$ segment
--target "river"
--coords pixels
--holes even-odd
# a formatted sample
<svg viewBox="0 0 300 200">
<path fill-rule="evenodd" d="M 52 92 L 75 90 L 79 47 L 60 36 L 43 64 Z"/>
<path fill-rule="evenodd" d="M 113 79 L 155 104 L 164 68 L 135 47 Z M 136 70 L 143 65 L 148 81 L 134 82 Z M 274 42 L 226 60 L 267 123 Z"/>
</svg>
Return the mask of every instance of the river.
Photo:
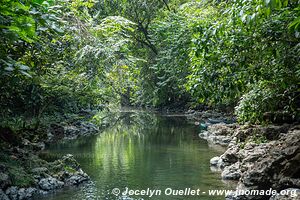
<svg viewBox="0 0 300 200">
<path fill-rule="evenodd" d="M 224 199 L 224 196 L 217 197 L 217 196 L 212 197 L 207 194 L 209 189 L 229 189 L 229 184 L 221 181 L 219 173 L 210 171 L 209 159 L 221 153 L 216 150 L 209 147 L 206 141 L 198 138 L 199 128 L 192 123 L 183 116 L 177 116 L 157 114 L 142 112 L 127 112 L 121 114 L 108 128 L 96 135 L 58 143 L 50 145 L 46 150 L 50 156 L 59 158 L 66 154 L 73 154 L 76 159 L 80 164 L 83 170 L 90 176 L 92 181 L 77 188 L 68 188 L 46 196 L 42 199 L 47 200 L 68 200 L 121 199 L 120 196 L 113 195 L 111 190 L 117 191 L 134 190 L 137 195 L 123 195 L 123 200 L 129 196 L 133 199 L 160 199 L 164 200 L 185 199 L 218 200 Z M 200 190 L 199 194 L 170 195 L 164 194 L 172 189 L 183 190 L 187 188 L 193 190 Z M 141 195 L 142 190 L 148 190 L 159 191 L 151 198 L 149 193 Z"/>
</svg>

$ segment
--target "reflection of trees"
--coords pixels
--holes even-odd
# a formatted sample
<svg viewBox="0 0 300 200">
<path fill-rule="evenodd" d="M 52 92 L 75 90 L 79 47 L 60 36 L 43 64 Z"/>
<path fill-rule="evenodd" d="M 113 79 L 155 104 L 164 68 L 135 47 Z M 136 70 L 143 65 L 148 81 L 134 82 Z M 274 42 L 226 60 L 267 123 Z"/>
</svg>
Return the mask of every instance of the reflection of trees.
<svg viewBox="0 0 300 200">
<path fill-rule="evenodd" d="M 142 128 L 145 128 L 153 126 L 157 123 L 157 118 L 155 114 L 154 113 L 139 111 L 131 111 L 133 110 L 124 112 L 120 111 L 115 112 L 109 111 L 104 111 L 100 112 L 95 116 L 94 117 L 94 121 L 92 122 L 99 124 L 99 125 L 104 124 L 106 125 L 106 128 L 110 128 L 121 124 L 126 127 L 133 125 L 137 125 Z"/>
<path fill-rule="evenodd" d="M 115 187 L 121 188 L 127 186 L 134 188 L 161 187 L 159 188 L 172 186 L 181 187 L 191 186 L 207 187 L 206 179 L 216 185 L 214 175 L 209 173 L 209 159 L 214 156 L 213 152 L 208 152 L 208 148 L 206 143 L 200 143 L 199 140 L 195 141 L 191 135 L 196 133 L 194 126 L 188 125 L 183 117 L 164 117 L 153 114 L 138 112 L 130 112 L 128 113 L 118 113 L 113 117 L 114 121 L 99 135 L 86 138 L 82 138 L 65 146 L 56 147 L 55 149 L 61 152 L 74 154 L 84 170 L 88 173 L 95 182 L 98 191 L 105 191 L 110 190 Z M 85 157 L 78 157 L 75 155 L 89 155 Z M 80 143 L 80 147 L 76 146 Z"/>
<path fill-rule="evenodd" d="M 199 160 L 199 155 L 190 152 L 197 152 L 197 145 L 193 144 L 191 135 L 194 131 L 193 128 L 187 127 L 183 122 L 184 118 L 168 118 L 152 115 L 145 115 L 138 113 L 123 113 L 115 125 L 103 133 L 97 140 L 95 146 L 96 158 L 94 161 L 96 166 L 101 166 L 101 179 L 110 183 L 114 173 L 118 173 L 118 177 L 125 179 L 125 183 L 127 178 L 130 174 L 130 180 L 135 180 L 135 183 L 130 183 L 138 186 L 143 185 L 154 186 L 157 178 L 162 179 L 162 176 L 169 177 L 168 170 L 172 171 L 173 163 L 178 166 L 178 162 L 182 162 L 181 166 L 184 171 L 186 167 L 184 164 L 185 160 Z M 179 147 L 182 149 L 183 153 L 178 151 Z M 120 171 L 117 169 L 123 169 Z"/>
</svg>

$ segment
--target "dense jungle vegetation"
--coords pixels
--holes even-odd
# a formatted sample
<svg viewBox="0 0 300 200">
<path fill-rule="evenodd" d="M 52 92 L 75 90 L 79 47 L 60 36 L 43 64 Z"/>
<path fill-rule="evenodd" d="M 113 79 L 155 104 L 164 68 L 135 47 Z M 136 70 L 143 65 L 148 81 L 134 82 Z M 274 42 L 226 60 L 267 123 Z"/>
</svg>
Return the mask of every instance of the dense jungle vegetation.
<svg viewBox="0 0 300 200">
<path fill-rule="evenodd" d="M 300 93 L 300 1 L 294 0 L 120 0 L 0 0 L 0 104 L 2 125 L 38 126 L 40 119 L 60 113 L 71 113 L 86 109 L 101 109 L 108 106 L 127 105 L 141 107 L 170 108 L 192 108 L 196 109 L 215 108 L 234 110 L 240 122 L 256 122 L 299 119 Z"/>
</svg>

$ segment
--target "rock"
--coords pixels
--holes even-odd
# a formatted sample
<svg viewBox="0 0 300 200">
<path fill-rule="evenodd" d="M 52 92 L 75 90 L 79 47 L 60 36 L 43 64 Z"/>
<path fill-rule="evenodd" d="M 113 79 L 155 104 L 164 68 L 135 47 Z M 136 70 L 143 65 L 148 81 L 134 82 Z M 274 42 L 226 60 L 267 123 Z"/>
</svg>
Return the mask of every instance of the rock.
<svg viewBox="0 0 300 200">
<path fill-rule="evenodd" d="M 9 200 L 8 196 L 4 193 L 2 189 L 0 189 L 0 200 Z"/>
<path fill-rule="evenodd" d="M 96 131 L 99 131 L 98 127 L 94 124 L 90 122 L 84 122 L 80 125 L 83 127 L 84 127 L 90 131 L 94 131 L 92 132 Z"/>
<path fill-rule="evenodd" d="M 213 157 L 210 161 L 210 165 L 217 168 L 221 169 L 225 167 L 223 166 L 225 166 L 222 158 L 217 156 L 215 157 Z"/>
<path fill-rule="evenodd" d="M 34 151 L 38 151 L 46 149 L 45 148 L 45 143 L 43 142 L 38 142 L 36 143 L 31 143 L 32 148 Z"/>
<path fill-rule="evenodd" d="M 30 171 L 32 171 L 32 173 L 36 174 L 40 174 L 47 173 L 50 171 L 45 167 L 36 167 L 38 168 L 34 168 Z"/>
<path fill-rule="evenodd" d="M 35 194 L 37 194 L 37 191 L 39 191 L 35 188 L 29 187 L 31 188 L 22 188 L 18 190 L 18 199 L 21 200 L 32 199 Z"/>
<path fill-rule="evenodd" d="M 64 184 L 63 182 L 56 179 L 56 178 L 51 177 L 49 178 L 44 178 L 40 180 L 38 184 L 40 188 L 47 191 L 56 189 L 61 188 L 65 185 Z"/>
<path fill-rule="evenodd" d="M 232 135 L 234 130 L 235 129 L 233 129 L 229 126 L 223 123 L 218 123 L 220 124 L 215 124 L 208 127 L 208 131 L 213 134 L 216 135 Z"/>
<path fill-rule="evenodd" d="M 215 166 L 217 166 L 221 158 L 217 156 L 215 157 L 213 157 L 210 161 L 210 165 Z"/>
<path fill-rule="evenodd" d="M 223 161 L 225 166 L 228 166 L 235 163 L 239 160 L 239 147 L 237 146 L 233 146 L 229 148 L 228 148 L 222 156 L 221 154 L 221 157 Z"/>
<path fill-rule="evenodd" d="M 77 162 L 72 154 L 68 154 L 64 156 L 63 155 L 62 159 L 61 159 L 64 164 L 70 167 L 75 170 L 79 170 L 80 168 L 80 166 L 78 162 Z"/>
<path fill-rule="evenodd" d="M 266 138 L 266 139 L 271 140 L 275 140 L 279 138 L 280 134 L 285 133 L 287 133 L 289 129 L 292 126 L 289 124 L 285 124 L 280 126 L 276 125 L 270 125 L 266 127 L 262 127 L 261 131 Z"/>
<path fill-rule="evenodd" d="M 258 188 L 263 189 L 266 187 L 271 187 L 275 189 L 286 188 L 291 186 L 296 187 L 300 187 L 299 175 L 300 173 L 300 130 L 295 130 L 287 133 L 279 140 L 275 142 L 268 144 L 266 150 L 264 150 L 261 156 L 255 158 L 256 160 L 251 168 L 246 171 L 242 177 L 242 181 L 246 187 L 250 187 L 254 186 Z"/>
<path fill-rule="evenodd" d="M 68 177 L 65 181 L 67 185 L 78 185 L 84 182 L 89 180 L 89 179 L 88 175 L 84 173 L 82 171 L 73 175 L 69 178 Z"/>
<path fill-rule="evenodd" d="M 223 180 L 239 180 L 239 179 L 241 176 L 241 172 L 239 168 L 239 163 L 236 163 L 230 166 L 227 166 L 223 169 L 222 174 L 222 176 L 221 174 Z"/>
<path fill-rule="evenodd" d="M 90 122 L 86 122 L 78 121 L 77 122 L 70 124 L 51 124 L 50 129 L 48 132 L 48 137 L 50 141 L 57 140 L 62 138 L 69 139 L 75 139 L 80 136 L 84 136 L 94 134 L 99 132 L 99 127 L 94 124 Z"/>
<path fill-rule="evenodd" d="M 36 142 L 38 143 L 31 142 L 27 139 L 22 139 L 22 143 L 25 148 L 35 151 L 39 151 L 44 149 L 45 147 L 45 143 L 43 142 Z"/>
<path fill-rule="evenodd" d="M 227 149 L 223 155 L 211 159 L 211 166 L 218 166 L 220 161 L 218 160 L 222 160 L 224 168 L 222 174 L 222 179 L 231 180 L 239 180 L 238 184 L 238 188 L 242 188 L 245 190 L 268 190 L 271 188 L 279 191 L 285 188 L 300 188 L 300 128 L 291 127 L 290 125 L 278 126 L 271 125 L 266 127 L 250 125 L 244 125 L 236 129 L 232 135 L 232 139 Z M 253 196 L 241 195 L 237 196 L 229 195 L 225 199 L 236 200 L 264 200 L 271 197 L 262 196 Z M 300 199 L 299 197 L 294 198 L 278 195 L 271 198 L 271 200 L 281 200 Z M 273 141 L 260 140 L 257 142 L 267 142 L 257 144 L 255 139 L 260 137 L 264 137 L 272 140 Z M 218 136 L 222 136 L 208 133 L 207 138 L 212 138 L 211 135 Z"/>
<path fill-rule="evenodd" d="M 207 140 L 210 144 L 211 143 L 223 146 L 228 146 L 229 142 L 230 144 L 231 138 L 230 136 L 216 135 L 211 135 L 209 136 L 208 136 Z"/>
<path fill-rule="evenodd" d="M 216 124 L 223 123 L 223 119 L 220 119 L 208 118 L 208 123 L 212 124 Z"/>
<path fill-rule="evenodd" d="M 41 180 L 39 179 L 43 178 L 46 178 L 50 176 L 51 175 L 47 175 L 50 173 L 48 169 L 45 167 L 36 167 L 38 168 L 33 168 L 31 171 L 35 179 Z"/>
<path fill-rule="evenodd" d="M 64 126 L 64 128 L 65 136 L 69 138 L 76 138 L 80 133 L 80 129 L 78 127 L 74 126 Z"/>
<path fill-rule="evenodd" d="M 4 188 L 4 189 L 11 185 L 11 180 L 10 178 L 6 173 L 0 172 L 0 188 Z"/>
<path fill-rule="evenodd" d="M 78 185 L 88 180 L 90 180 L 89 176 L 85 173 L 84 173 L 80 167 L 79 163 L 74 159 L 73 155 L 70 154 L 63 156 L 63 158 L 58 161 L 53 163 L 53 164 L 56 168 L 56 171 L 60 171 L 54 175 L 53 176 L 57 179 L 65 182 L 65 185 Z"/>
<path fill-rule="evenodd" d="M 211 111 L 204 111 L 200 113 L 199 114 L 203 115 L 200 117 L 205 118 L 220 118 L 222 115 L 223 114 Z"/>
<path fill-rule="evenodd" d="M 199 137 L 203 139 L 207 140 L 210 134 L 210 132 L 206 131 L 202 131 L 204 132 L 199 133 Z"/>
<path fill-rule="evenodd" d="M 25 199 L 26 197 L 26 195 L 25 188 L 22 188 L 18 190 L 18 199 L 21 200 Z"/>
<path fill-rule="evenodd" d="M 204 131 L 199 134 L 199 137 L 206 140 L 211 144 L 216 144 L 222 146 L 228 146 L 232 139 L 231 135 L 233 134 L 234 128 L 236 126 L 231 125 L 227 125 L 223 123 L 219 124 L 216 124 L 209 126 L 207 131 Z"/>
<path fill-rule="evenodd" d="M 219 157 L 217 156 L 215 157 L 213 157 L 210 161 L 211 168 L 210 166 L 211 171 L 215 172 L 220 171 L 221 171 L 221 170 L 224 166 L 223 160 Z"/>
<path fill-rule="evenodd" d="M 208 141 L 209 143 L 218 145 L 223 146 L 228 146 L 228 145 L 231 141 L 231 137 L 229 136 L 217 135 L 211 134 L 211 133 L 207 131 L 204 131 L 199 134 L 199 137 Z"/>
<path fill-rule="evenodd" d="M 266 154 L 267 154 L 270 149 L 272 145 L 272 142 L 268 143 L 257 144 L 253 143 L 247 143 L 243 149 L 239 151 L 239 159 L 242 161 L 241 164 L 242 171 L 245 171 L 252 168 L 256 161 Z"/>
<path fill-rule="evenodd" d="M 185 113 L 189 115 L 190 114 L 192 114 L 196 112 L 194 111 L 196 110 L 190 109 Z"/>
<path fill-rule="evenodd" d="M 18 187 L 12 186 L 13 187 L 9 187 L 6 191 L 6 195 L 12 200 L 18 200 Z"/>
<path fill-rule="evenodd" d="M 272 200 L 293 200 L 300 199 L 300 189 L 296 188 L 290 188 L 280 191 L 278 195 L 274 195 L 269 199 Z"/>
<path fill-rule="evenodd" d="M 62 139 L 64 136 L 64 127 L 58 124 L 52 124 L 51 123 L 50 128 L 48 132 L 48 136 L 49 140 L 55 140 Z"/>
<path fill-rule="evenodd" d="M 44 195 L 48 194 L 50 192 L 43 190 L 39 190 L 41 189 L 37 190 L 36 194 L 39 195 L 43 196 Z"/>
<path fill-rule="evenodd" d="M 93 123 L 87 122 L 83 122 L 79 121 L 71 125 L 64 126 L 65 137 L 69 139 L 74 139 L 78 137 L 79 136 L 83 136 L 94 134 L 99 132 L 99 128 L 95 125 Z"/>
</svg>

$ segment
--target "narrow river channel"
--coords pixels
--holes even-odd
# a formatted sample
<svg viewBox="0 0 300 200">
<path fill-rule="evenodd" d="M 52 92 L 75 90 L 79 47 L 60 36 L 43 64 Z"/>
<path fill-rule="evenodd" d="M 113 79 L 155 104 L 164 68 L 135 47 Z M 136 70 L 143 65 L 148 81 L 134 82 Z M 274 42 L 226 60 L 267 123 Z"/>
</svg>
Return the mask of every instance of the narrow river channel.
<svg viewBox="0 0 300 200">
<path fill-rule="evenodd" d="M 221 153 L 208 146 L 207 142 L 198 138 L 199 129 L 194 124 L 190 122 L 183 116 L 169 116 L 165 115 L 141 112 L 130 112 L 124 113 L 108 128 L 96 135 L 63 142 L 52 145 L 46 150 L 50 155 L 60 157 L 66 154 L 73 154 L 85 172 L 90 176 L 92 181 L 80 187 L 64 189 L 55 193 L 45 196 L 43 200 L 60 200 L 127 199 L 144 199 L 165 200 L 184 199 L 219 200 L 224 199 L 224 196 L 209 196 L 207 193 L 209 189 L 228 189 L 229 185 L 221 181 L 219 173 L 210 171 L 209 159 Z M 113 195 L 112 190 L 117 187 L 121 192 L 128 188 L 131 190 L 160 190 L 162 194 L 156 193 L 157 195 L 150 198 L 149 195 L 126 195 L 126 198 Z M 166 195 L 164 191 L 168 188 L 185 190 L 185 188 L 200 189 L 200 195 Z"/>
</svg>

